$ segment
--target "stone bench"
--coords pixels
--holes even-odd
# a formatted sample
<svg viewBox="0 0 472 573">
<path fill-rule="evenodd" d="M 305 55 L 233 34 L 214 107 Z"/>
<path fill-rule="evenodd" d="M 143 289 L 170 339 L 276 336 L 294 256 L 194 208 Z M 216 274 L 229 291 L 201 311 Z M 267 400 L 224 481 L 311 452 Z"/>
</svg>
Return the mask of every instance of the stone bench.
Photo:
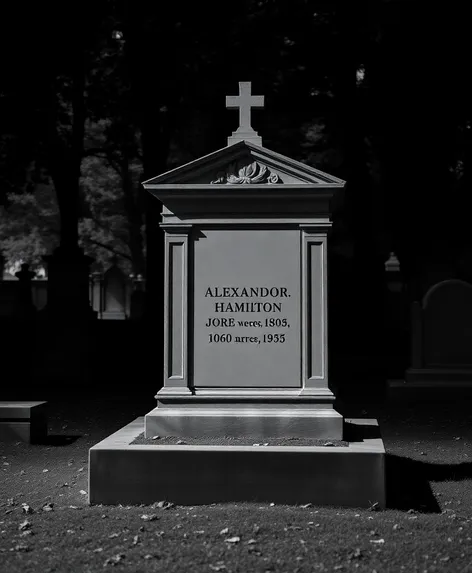
<svg viewBox="0 0 472 573">
<path fill-rule="evenodd" d="M 24 441 L 30 443 L 37 443 L 45 440 L 47 433 L 47 402 L 43 401 L 0 401 L 0 441 Z"/>
</svg>

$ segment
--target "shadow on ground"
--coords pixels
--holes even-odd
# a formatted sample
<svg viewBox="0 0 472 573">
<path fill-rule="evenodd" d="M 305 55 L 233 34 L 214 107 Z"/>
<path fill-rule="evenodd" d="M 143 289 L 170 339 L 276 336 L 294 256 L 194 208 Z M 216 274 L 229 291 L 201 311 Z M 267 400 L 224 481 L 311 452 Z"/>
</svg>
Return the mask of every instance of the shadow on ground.
<svg viewBox="0 0 472 573">
<path fill-rule="evenodd" d="M 39 445 L 44 445 L 56 447 L 60 447 L 70 445 L 74 443 L 79 439 L 82 438 L 82 435 L 49 435 L 40 442 L 39 441 Z"/>
<path fill-rule="evenodd" d="M 424 513 L 440 513 L 441 511 L 431 489 L 430 482 L 451 481 L 459 481 L 472 478 L 472 463 L 448 464 L 442 464 L 426 463 L 394 455 L 386 454 L 386 472 L 387 508 L 405 511 L 412 510 Z"/>
</svg>

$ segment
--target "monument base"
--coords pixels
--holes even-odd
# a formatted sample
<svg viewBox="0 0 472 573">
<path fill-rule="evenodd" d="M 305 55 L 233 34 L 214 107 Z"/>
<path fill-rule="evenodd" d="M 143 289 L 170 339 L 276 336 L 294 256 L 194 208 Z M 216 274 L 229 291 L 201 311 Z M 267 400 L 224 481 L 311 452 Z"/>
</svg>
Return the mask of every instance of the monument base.
<svg viewBox="0 0 472 573">
<path fill-rule="evenodd" d="M 185 438 L 197 436 L 202 437 L 216 437 L 220 436 L 235 437 L 251 436 L 257 439 L 292 437 L 298 437 L 343 440 L 343 417 L 333 409 L 317 409 L 261 408 L 254 404 L 252 408 L 234 408 L 228 409 L 206 408 L 170 408 L 164 409 L 156 408 L 145 416 L 145 437 L 151 437 L 157 435 L 173 435 Z"/>
<path fill-rule="evenodd" d="M 343 417 L 333 408 L 334 396 L 330 388 L 304 390 L 296 389 L 218 388 L 209 389 L 163 388 L 156 394 L 157 406 L 145 416 L 145 437 L 156 435 L 173 435 L 181 437 L 249 437 L 258 439 L 290 437 L 299 438 L 313 438 L 339 440 L 343 440 Z"/>
<path fill-rule="evenodd" d="M 104 311 L 102 314 L 102 319 L 107 320 L 126 320 L 126 316 L 125 312 L 121 311 Z"/>
<path fill-rule="evenodd" d="M 130 445 L 143 431 L 144 419 L 140 417 L 93 447 L 89 451 L 89 504 L 151 504 L 162 499 L 184 505 L 236 502 L 250 502 L 288 504 L 312 503 L 316 505 L 351 507 L 369 507 L 376 503 L 384 509 L 386 501 L 385 478 L 385 452 L 377 421 L 372 419 L 345 419 L 346 437 L 350 437 L 348 447 L 322 446 L 269 446 L 262 448 L 247 446 L 218 446 L 178 445 L 174 446 Z"/>
</svg>

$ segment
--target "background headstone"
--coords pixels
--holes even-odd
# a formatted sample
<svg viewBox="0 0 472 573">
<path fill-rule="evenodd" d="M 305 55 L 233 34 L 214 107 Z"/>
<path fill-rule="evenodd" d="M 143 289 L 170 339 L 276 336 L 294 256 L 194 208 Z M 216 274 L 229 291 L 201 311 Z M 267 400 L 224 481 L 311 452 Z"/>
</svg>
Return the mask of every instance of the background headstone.
<svg viewBox="0 0 472 573">
<path fill-rule="evenodd" d="M 424 366 L 429 367 L 455 367 L 472 366 L 472 285 L 459 280 L 447 280 L 436 285 L 429 290 L 424 299 L 423 306 L 423 338 Z"/>
<path fill-rule="evenodd" d="M 116 263 L 113 263 L 111 267 L 104 273 L 103 284 L 103 310 L 102 319 L 109 319 L 122 320 L 126 318 L 126 277 Z"/>
</svg>

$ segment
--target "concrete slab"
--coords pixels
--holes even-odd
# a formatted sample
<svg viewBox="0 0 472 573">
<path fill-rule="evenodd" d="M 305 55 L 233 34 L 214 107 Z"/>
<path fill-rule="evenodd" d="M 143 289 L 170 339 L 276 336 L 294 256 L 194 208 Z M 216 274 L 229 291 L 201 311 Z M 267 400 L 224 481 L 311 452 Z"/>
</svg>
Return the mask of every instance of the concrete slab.
<svg viewBox="0 0 472 573">
<path fill-rule="evenodd" d="M 385 452 L 377 421 L 373 419 L 345 419 L 345 439 L 349 440 L 349 447 L 270 446 L 258 448 L 250 446 L 173 446 L 129 445 L 144 429 L 144 417 L 140 417 L 96 445 L 89 450 L 89 504 L 150 504 L 160 500 L 167 500 L 178 504 L 191 505 L 238 501 L 272 502 L 282 504 L 312 503 L 316 505 L 352 507 L 368 507 L 376 502 L 383 508 L 386 502 L 385 479 Z"/>
<path fill-rule="evenodd" d="M 47 435 L 47 401 L 0 401 L 0 441 L 23 441 L 33 443 L 44 441 Z"/>
</svg>

